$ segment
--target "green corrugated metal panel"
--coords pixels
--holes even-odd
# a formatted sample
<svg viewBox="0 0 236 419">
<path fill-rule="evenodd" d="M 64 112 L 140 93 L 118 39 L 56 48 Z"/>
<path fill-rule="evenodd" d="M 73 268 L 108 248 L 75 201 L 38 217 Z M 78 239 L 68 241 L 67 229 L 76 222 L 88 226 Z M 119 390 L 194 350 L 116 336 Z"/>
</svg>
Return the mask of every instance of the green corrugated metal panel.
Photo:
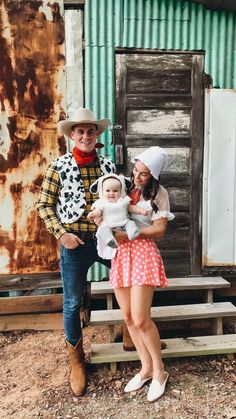
<svg viewBox="0 0 236 419">
<path fill-rule="evenodd" d="M 86 47 L 85 64 L 85 101 L 96 113 L 100 117 L 108 117 L 114 122 L 115 86 L 114 51 L 116 47 L 131 48 L 141 48 L 181 50 L 206 50 L 205 71 L 213 77 L 213 86 L 223 88 L 236 88 L 236 13 L 230 12 L 206 10 L 202 5 L 181 0 L 86 0 L 85 43 Z M 111 143 L 111 132 L 108 132 L 100 138 L 106 144 L 102 152 L 113 157 L 114 153 Z"/>
<path fill-rule="evenodd" d="M 110 47 L 106 48 L 106 47 L 95 46 L 92 48 L 87 48 L 85 58 L 85 100 L 86 106 L 89 106 L 99 118 L 108 118 L 113 122 L 113 113 L 115 100 L 114 83 L 114 76 L 115 72 L 114 65 L 114 49 Z M 111 129 L 108 129 L 99 139 L 106 145 L 101 151 L 102 153 L 111 157 L 112 158 L 114 157 L 113 146 L 111 146 L 112 139 L 111 138 Z"/>
<path fill-rule="evenodd" d="M 205 50 L 205 72 L 213 76 L 213 85 L 222 88 L 236 88 L 236 13 L 231 12 L 206 10 L 202 5 L 181 0 L 86 0 L 85 7 L 85 104 L 94 110 L 98 117 L 108 117 L 114 124 L 115 98 L 115 48 L 140 48 L 176 50 Z M 101 152 L 114 158 L 111 130 L 100 138 L 106 144 Z M 96 278 L 105 276 L 103 268 L 100 274 L 98 268 L 92 268 L 90 278 Z"/>
<path fill-rule="evenodd" d="M 213 76 L 213 85 L 222 88 L 236 88 L 236 64 L 235 60 L 236 52 L 236 14 L 232 12 L 205 10 L 201 4 L 191 3 L 184 0 L 86 0 L 85 41 L 86 48 L 85 69 L 85 102 L 101 117 L 108 117 L 114 122 L 114 105 L 115 101 L 114 90 L 115 83 L 114 52 L 115 47 L 187 50 L 206 50 L 205 71 Z M 114 157 L 113 148 L 111 144 L 111 133 L 107 132 L 101 139 L 106 144 L 102 152 Z"/>
<path fill-rule="evenodd" d="M 206 50 L 206 72 L 213 76 L 214 85 L 223 88 L 232 88 L 236 86 L 235 56 L 236 34 L 236 14 L 232 12 L 205 10 L 203 5 L 180 0 L 86 0 L 86 23 L 85 32 L 86 52 L 96 47 L 105 48 L 105 56 L 108 52 L 108 49 L 117 47 L 132 48 L 170 49 L 183 50 Z M 96 70 L 106 78 L 109 57 L 103 62 L 100 56 L 99 66 Z M 90 57 L 96 66 L 96 57 L 97 51 L 90 51 Z M 87 72 L 86 89 L 91 80 L 91 76 Z M 90 93 L 87 97 L 88 102 L 92 101 Z M 110 57 L 115 58 L 110 53 Z"/>
<path fill-rule="evenodd" d="M 89 269 L 87 277 L 87 281 L 92 282 L 100 281 L 104 279 L 105 280 L 107 280 L 109 276 L 109 269 L 102 265 L 96 262 L 93 266 Z"/>
</svg>

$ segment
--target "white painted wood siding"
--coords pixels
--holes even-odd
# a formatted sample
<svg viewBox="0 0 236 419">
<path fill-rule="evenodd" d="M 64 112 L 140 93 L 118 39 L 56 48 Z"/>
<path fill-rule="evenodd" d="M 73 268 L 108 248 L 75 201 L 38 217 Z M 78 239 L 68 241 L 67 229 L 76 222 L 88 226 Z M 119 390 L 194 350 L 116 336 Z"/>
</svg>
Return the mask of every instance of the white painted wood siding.
<svg viewBox="0 0 236 419">
<path fill-rule="evenodd" d="M 203 183 L 203 266 L 232 266 L 236 265 L 236 143 L 236 90 L 213 89 L 206 92 L 205 137 L 204 164 Z"/>
<path fill-rule="evenodd" d="M 83 39 L 83 12 L 80 10 L 65 10 L 65 39 L 66 61 L 66 91 L 67 113 L 68 118 L 72 118 L 74 113 L 78 110 L 79 107 L 83 107 L 84 98 L 83 89 L 83 47 L 82 43 Z M 75 146 L 72 140 L 68 139 L 68 146 L 70 150 Z"/>
</svg>

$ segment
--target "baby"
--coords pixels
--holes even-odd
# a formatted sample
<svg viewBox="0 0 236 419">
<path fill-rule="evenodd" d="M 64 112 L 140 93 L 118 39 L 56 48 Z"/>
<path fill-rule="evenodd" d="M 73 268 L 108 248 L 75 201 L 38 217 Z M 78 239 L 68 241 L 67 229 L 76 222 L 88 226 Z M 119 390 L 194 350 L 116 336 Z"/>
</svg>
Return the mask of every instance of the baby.
<svg viewBox="0 0 236 419">
<path fill-rule="evenodd" d="M 124 229 L 127 233 L 129 239 L 132 240 L 139 236 L 139 231 L 134 221 L 130 220 L 128 212 L 147 215 L 147 211 L 135 205 L 130 205 L 131 198 L 126 195 L 125 180 L 123 175 L 109 174 L 99 178 L 96 182 L 91 185 L 91 193 L 99 193 L 99 198 L 92 206 L 92 210 L 88 215 L 88 220 L 93 220 L 102 216 L 102 222 L 97 231 L 96 235 L 101 245 L 102 242 L 104 246 L 108 246 L 114 249 L 118 247 L 117 241 L 113 235 L 112 229 Z"/>
</svg>

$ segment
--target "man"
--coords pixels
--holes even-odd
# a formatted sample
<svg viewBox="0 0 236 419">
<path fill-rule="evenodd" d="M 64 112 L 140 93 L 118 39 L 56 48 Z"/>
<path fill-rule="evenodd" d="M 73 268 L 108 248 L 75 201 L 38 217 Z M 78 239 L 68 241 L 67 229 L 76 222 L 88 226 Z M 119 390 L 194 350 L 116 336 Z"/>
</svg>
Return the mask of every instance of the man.
<svg viewBox="0 0 236 419">
<path fill-rule="evenodd" d="M 80 320 L 80 309 L 86 284 L 87 271 L 96 260 L 110 267 L 109 261 L 101 259 L 97 254 L 95 236 L 96 226 L 87 220 L 87 215 L 95 198 L 89 191 L 90 185 L 99 177 L 106 174 L 115 172 L 115 166 L 109 158 L 97 155 L 96 148 L 103 146 L 97 143 L 98 136 L 108 128 L 109 124 L 109 119 L 96 120 L 92 110 L 85 108 L 79 108 L 72 120 L 58 122 L 59 131 L 74 141 L 74 146 L 72 153 L 68 153 L 54 160 L 48 167 L 42 184 L 39 201 L 37 206 L 39 215 L 44 221 L 48 230 L 60 241 L 60 267 L 63 286 L 63 310 L 64 326 L 68 352 L 71 364 L 71 371 L 70 382 L 72 390 L 78 396 L 84 393 L 86 386 L 86 377 L 81 325 Z"/>
</svg>

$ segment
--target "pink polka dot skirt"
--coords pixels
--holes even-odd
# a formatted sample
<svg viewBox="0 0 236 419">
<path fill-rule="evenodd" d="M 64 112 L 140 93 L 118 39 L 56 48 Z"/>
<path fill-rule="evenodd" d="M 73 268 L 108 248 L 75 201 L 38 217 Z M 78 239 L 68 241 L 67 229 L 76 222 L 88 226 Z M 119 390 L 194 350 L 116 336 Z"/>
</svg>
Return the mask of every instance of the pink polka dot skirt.
<svg viewBox="0 0 236 419">
<path fill-rule="evenodd" d="M 128 287 L 137 285 L 146 285 L 164 287 L 167 285 L 167 281 L 163 261 L 159 250 L 154 240 L 150 239 L 137 239 L 132 241 L 126 240 L 119 244 L 115 257 L 112 259 L 111 264 L 110 278 L 109 283 L 114 288 Z"/>
</svg>

